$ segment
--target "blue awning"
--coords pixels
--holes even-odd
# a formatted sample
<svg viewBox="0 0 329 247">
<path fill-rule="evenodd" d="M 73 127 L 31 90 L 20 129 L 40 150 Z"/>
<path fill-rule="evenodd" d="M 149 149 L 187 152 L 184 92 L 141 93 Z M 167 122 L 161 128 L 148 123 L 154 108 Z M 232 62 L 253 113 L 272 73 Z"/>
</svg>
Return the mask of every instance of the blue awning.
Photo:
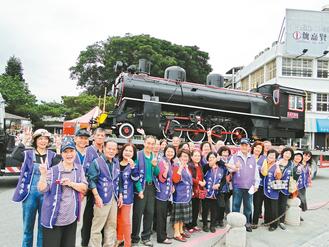
<svg viewBox="0 0 329 247">
<path fill-rule="evenodd" d="M 318 119 L 316 120 L 317 132 L 325 133 L 329 133 L 329 119 Z"/>
</svg>

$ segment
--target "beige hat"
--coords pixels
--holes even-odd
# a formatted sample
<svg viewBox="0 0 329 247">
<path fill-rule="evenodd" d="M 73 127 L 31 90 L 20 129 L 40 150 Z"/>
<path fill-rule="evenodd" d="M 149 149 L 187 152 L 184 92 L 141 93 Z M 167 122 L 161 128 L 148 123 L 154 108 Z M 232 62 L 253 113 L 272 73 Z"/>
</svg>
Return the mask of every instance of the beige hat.
<svg viewBox="0 0 329 247">
<path fill-rule="evenodd" d="M 44 136 L 50 138 L 51 136 L 51 134 L 45 129 L 39 129 L 37 130 L 33 133 L 32 138 L 34 140 L 39 137 L 42 136 Z"/>
</svg>

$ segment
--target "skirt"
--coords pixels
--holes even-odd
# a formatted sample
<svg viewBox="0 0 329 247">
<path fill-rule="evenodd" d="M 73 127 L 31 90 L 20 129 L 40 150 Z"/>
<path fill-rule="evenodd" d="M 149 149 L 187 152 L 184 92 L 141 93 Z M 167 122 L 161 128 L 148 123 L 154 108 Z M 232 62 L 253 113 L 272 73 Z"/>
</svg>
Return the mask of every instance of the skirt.
<svg viewBox="0 0 329 247">
<path fill-rule="evenodd" d="M 185 224 L 192 222 L 192 203 L 191 201 L 187 203 L 173 203 L 172 213 L 171 218 L 171 223 L 175 223 L 182 222 Z"/>
</svg>

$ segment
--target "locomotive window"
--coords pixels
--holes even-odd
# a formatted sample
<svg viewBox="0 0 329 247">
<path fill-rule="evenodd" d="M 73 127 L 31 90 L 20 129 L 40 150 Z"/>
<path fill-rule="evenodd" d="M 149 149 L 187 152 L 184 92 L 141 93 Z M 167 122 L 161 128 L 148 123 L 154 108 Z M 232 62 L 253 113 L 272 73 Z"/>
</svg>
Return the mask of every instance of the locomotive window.
<svg viewBox="0 0 329 247">
<path fill-rule="evenodd" d="M 302 96 L 290 95 L 289 94 L 289 98 L 288 105 L 289 103 L 288 109 L 290 110 L 299 111 L 303 111 L 304 109 L 304 105 L 303 98 Z"/>
</svg>

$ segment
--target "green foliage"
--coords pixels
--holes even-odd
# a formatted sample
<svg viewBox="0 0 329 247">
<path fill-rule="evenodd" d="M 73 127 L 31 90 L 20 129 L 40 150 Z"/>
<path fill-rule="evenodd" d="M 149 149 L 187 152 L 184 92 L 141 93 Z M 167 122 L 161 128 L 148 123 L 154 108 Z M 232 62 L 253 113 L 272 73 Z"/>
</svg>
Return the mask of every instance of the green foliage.
<svg viewBox="0 0 329 247">
<path fill-rule="evenodd" d="M 88 94 L 102 95 L 104 92 L 104 87 L 110 88 L 116 77 L 113 67 L 117 60 L 124 62 L 125 65 L 138 64 L 139 58 L 144 58 L 152 62 L 151 75 L 162 77 L 166 68 L 173 65 L 177 65 L 183 67 L 186 71 L 188 81 L 204 83 L 207 75 L 212 69 L 208 63 L 209 57 L 208 52 L 200 51 L 197 46 L 183 46 L 172 43 L 168 41 L 159 39 L 146 35 L 128 36 L 122 37 L 109 37 L 106 41 L 98 42 L 87 47 L 86 50 L 80 52 L 76 65 L 70 68 L 72 79 L 77 80 L 77 85 L 85 89 Z"/>
<path fill-rule="evenodd" d="M 6 111 L 11 113 L 20 115 L 25 117 L 29 117 L 29 111 L 31 107 L 35 105 L 36 101 L 36 96 L 32 95 L 28 88 L 26 83 L 20 80 L 18 76 L 14 76 L 16 77 L 5 75 L 0 75 L 0 92 L 5 100 L 7 105 L 6 107 Z"/>
<path fill-rule="evenodd" d="M 23 77 L 23 70 L 22 65 L 20 59 L 15 57 L 16 56 L 13 56 L 8 59 L 4 75 L 15 77 L 17 76 L 19 81 L 25 82 L 23 81 L 25 81 Z"/>
<path fill-rule="evenodd" d="M 98 106 L 100 101 L 100 106 L 102 110 L 103 108 L 103 98 L 99 99 L 98 96 L 85 94 L 84 93 L 78 96 L 62 96 L 63 105 L 67 110 L 66 119 L 71 119 L 76 118 L 86 113 L 92 109 L 93 107 Z M 115 99 L 112 97 L 106 97 L 105 110 L 105 111 L 109 111 L 113 109 Z"/>
</svg>

